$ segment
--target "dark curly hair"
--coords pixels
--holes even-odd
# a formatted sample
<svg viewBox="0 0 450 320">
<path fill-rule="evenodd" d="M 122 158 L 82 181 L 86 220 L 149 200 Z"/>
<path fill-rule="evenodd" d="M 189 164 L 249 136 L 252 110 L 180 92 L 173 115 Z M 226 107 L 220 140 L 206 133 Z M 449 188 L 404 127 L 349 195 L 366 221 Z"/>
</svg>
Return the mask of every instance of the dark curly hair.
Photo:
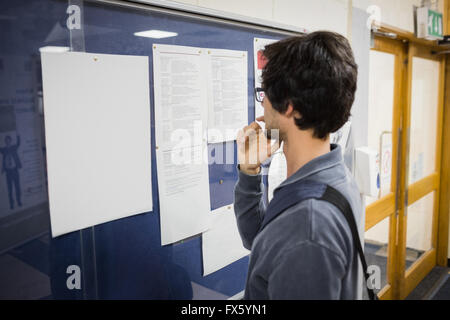
<svg viewBox="0 0 450 320">
<path fill-rule="evenodd" d="M 349 43 L 346 38 L 334 32 L 320 31 L 288 38 L 266 46 L 263 53 L 268 61 L 263 70 L 262 77 L 262 86 L 274 109 L 281 113 L 285 112 L 289 104 L 292 104 L 294 109 L 300 113 L 301 118 L 295 119 L 296 125 L 302 130 L 313 129 L 313 136 L 320 139 L 325 139 L 329 134 L 338 130 L 347 122 L 354 99 L 357 83 L 357 66 Z"/>
</svg>

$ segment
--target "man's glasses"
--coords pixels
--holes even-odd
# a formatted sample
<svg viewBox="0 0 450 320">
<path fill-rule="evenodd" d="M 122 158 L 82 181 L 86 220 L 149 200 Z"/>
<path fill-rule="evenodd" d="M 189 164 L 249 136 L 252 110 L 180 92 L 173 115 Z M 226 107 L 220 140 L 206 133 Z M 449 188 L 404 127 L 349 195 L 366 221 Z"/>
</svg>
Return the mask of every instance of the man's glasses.
<svg viewBox="0 0 450 320">
<path fill-rule="evenodd" d="M 261 103 L 262 103 L 265 96 L 265 93 L 263 89 L 258 87 L 254 89 L 254 93 L 256 101 L 260 102 Z"/>
</svg>

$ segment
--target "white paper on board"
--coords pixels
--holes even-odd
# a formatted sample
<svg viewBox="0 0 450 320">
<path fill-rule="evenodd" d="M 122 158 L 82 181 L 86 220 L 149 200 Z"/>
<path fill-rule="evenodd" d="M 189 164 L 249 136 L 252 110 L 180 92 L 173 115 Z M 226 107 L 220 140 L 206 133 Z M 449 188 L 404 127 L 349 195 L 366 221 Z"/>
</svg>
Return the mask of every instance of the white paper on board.
<svg viewBox="0 0 450 320">
<path fill-rule="evenodd" d="M 273 197 L 273 192 L 283 181 L 287 179 L 287 166 L 286 159 L 284 153 L 280 147 L 280 150 L 273 154 L 268 172 L 268 197 L 269 203 Z"/>
<path fill-rule="evenodd" d="M 244 257 L 251 252 L 243 247 L 241 238 L 238 231 L 233 205 L 229 205 L 217 209 L 211 212 L 211 215 L 213 220 L 211 228 L 202 234 L 203 275 L 205 276 L 217 271 L 238 260 Z"/>
<path fill-rule="evenodd" d="M 152 210 L 150 115 L 148 57 L 66 52 L 68 53 L 41 53 L 42 67 L 48 176 L 48 187 L 52 237 L 56 236 L 102 223 Z"/>
<path fill-rule="evenodd" d="M 239 130 L 248 125 L 248 77 L 247 75 L 248 59 L 246 51 L 207 49 L 207 69 L 209 74 L 208 81 L 208 143 L 217 143 L 235 140 Z"/>
<path fill-rule="evenodd" d="M 335 144 L 337 144 L 341 146 L 341 151 L 344 156 L 344 152 L 345 153 L 350 135 L 351 125 L 351 120 L 349 120 L 337 131 L 333 133 L 330 134 L 330 143 Z"/>
<path fill-rule="evenodd" d="M 170 244 L 201 233 L 210 228 L 211 224 L 209 186 L 208 164 L 204 159 L 204 155 L 206 151 L 206 147 L 202 146 L 194 146 L 181 149 L 167 150 L 156 150 L 160 207 L 161 244 L 164 245 Z"/>
<path fill-rule="evenodd" d="M 154 44 L 153 49 L 155 108 L 155 125 L 158 185 L 159 190 L 160 210 L 161 244 L 167 245 L 201 233 L 207 230 L 211 226 L 210 211 L 209 182 L 208 162 L 205 158 L 207 150 L 206 132 L 207 122 L 207 89 L 206 80 L 207 74 L 205 49 L 192 47 Z"/>
<path fill-rule="evenodd" d="M 265 65 L 266 61 L 263 56 L 262 52 L 266 46 L 277 41 L 273 39 L 259 38 L 254 38 L 254 72 L 255 88 L 262 86 L 262 71 Z M 257 118 L 264 115 L 264 110 L 262 104 L 255 99 L 255 118 Z M 261 122 L 260 124 L 264 129 L 264 123 Z"/>
<path fill-rule="evenodd" d="M 201 48 L 154 44 L 153 49 L 154 83 L 155 109 L 155 137 L 157 149 L 170 150 L 176 148 L 203 144 L 206 140 L 207 113 L 206 68 L 205 50 Z"/>
</svg>

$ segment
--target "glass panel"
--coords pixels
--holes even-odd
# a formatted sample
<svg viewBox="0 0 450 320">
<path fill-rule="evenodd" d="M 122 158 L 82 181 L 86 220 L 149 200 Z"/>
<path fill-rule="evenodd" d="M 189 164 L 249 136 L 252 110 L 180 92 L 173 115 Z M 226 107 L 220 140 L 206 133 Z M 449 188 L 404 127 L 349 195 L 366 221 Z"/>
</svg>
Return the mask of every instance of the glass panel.
<svg viewBox="0 0 450 320">
<path fill-rule="evenodd" d="M 46 141 L 45 136 L 42 73 L 40 52 L 86 51 L 90 53 L 141 56 L 148 56 L 150 76 L 152 73 L 152 43 L 235 50 L 253 52 L 254 38 L 280 39 L 287 36 L 283 33 L 266 31 L 247 26 L 233 25 L 219 21 L 205 20 L 155 11 L 141 10 L 94 1 L 40 0 L 0 1 L 0 148 L 4 157 L 0 161 L 5 170 L 0 177 L 0 299 L 212 299 L 223 299 L 240 294 L 244 290 L 249 258 L 245 257 L 210 275 L 203 276 L 201 236 L 197 235 L 174 245 L 161 246 L 159 210 L 157 191 L 153 193 L 154 211 L 113 221 L 53 238 L 49 228 L 49 203 L 47 193 Z M 211 208 L 215 209 L 232 203 L 234 186 L 237 179 L 236 164 L 236 151 L 227 153 L 235 142 L 217 145 L 216 151 L 223 149 L 223 156 L 234 161 L 223 164 L 215 163 L 209 166 Z M 248 82 L 248 119 L 254 119 L 254 101 L 253 96 L 254 76 L 249 57 Z M 176 37 L 157 39 L 141 37 L 134 34 L 148 29 L 176 32 Z M 152 139 L 152 169 L 156 168 L 155 144 Z M 152 186 L 158 186 L 156 171 L 153 171 Z M 154 89 L 150 86 L 150 101 L 154 102 Z M 155 118 L 153 104 L 150 108 L 152 122 Z M 152 125 L 152 137 L 155 129 Z"/>
<path fill-rule="evenodd" d="M 369 121 L 368 126 L 368 146 L 376 150 L 382 155 L 380 160 L 380 191 L 379 198 L 391 192 L 392 151 L 392 135 L 393 113 L 394 91 L 394 77 L 395 55 L 387 53 L 372 50 L 370 53 L 369 78 L 369 96 L 368 117 Z M 370 197 L 366 197 L 366 206 L 374 201 L 378 198 Z"/>
<path fill-rule="evenodd" d="M 436 136 L 437 132 L 436 128 L 438 104 L 439 78 L 439 62 L 420 58 L 414 57 L 412 61 L 413 65 L 411 116 L 410 138 L 409 161 L 409 185 L 431 174 L 435 171 Z"/>
<path fill-rule="evenodd" d="M 390 229 L 389 225 L 390 221 L 390 217 L 387 217 L 379 223 L 370 229 L 365 232 L 365 246 L 364 250 L 366 259 L 368 266 L 374 266 L 379 268 L 380 273 L 381 277 L 379 282 L 380 284 L 379 288 L 374 288 L 377 293 L 388 283 L 387 272 L 388 253 L 389 233 Z M 364 290 L 363 295 L 367 295 L 366 289 Z"/>
<path fill-rule="evenodd" d="M 432 248 L 432 226 L 434 202 L 434 191 L 407 207 L 407 232 L 406 255 L 406 268 L 408 268 L 428 250 Z"/>
</svg>

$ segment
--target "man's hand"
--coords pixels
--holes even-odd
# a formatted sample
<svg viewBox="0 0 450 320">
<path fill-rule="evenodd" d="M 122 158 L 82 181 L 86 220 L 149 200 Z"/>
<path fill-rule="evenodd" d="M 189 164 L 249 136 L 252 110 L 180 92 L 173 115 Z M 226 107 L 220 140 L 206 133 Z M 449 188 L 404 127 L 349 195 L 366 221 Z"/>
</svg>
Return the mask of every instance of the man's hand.
<svg viewBox="0 0 450 320">
<path fill-rule="evenodd" d="M 240 170 L 245 173 L 251 175 L 255 175 L 259 173 L 261 163 L 267 160 L 275 151 L 279 149 L 280 144 L 278 139 L 274 140 L 267 139 L 265 134 L 260 125 L 255 122 L 253 122 L 238 132 L 237 141 L 238 157 L 238 161 L 240 165 Z M 263 116 L 256 119 L 258 121 L 265 121 Z"/>
</svg>

